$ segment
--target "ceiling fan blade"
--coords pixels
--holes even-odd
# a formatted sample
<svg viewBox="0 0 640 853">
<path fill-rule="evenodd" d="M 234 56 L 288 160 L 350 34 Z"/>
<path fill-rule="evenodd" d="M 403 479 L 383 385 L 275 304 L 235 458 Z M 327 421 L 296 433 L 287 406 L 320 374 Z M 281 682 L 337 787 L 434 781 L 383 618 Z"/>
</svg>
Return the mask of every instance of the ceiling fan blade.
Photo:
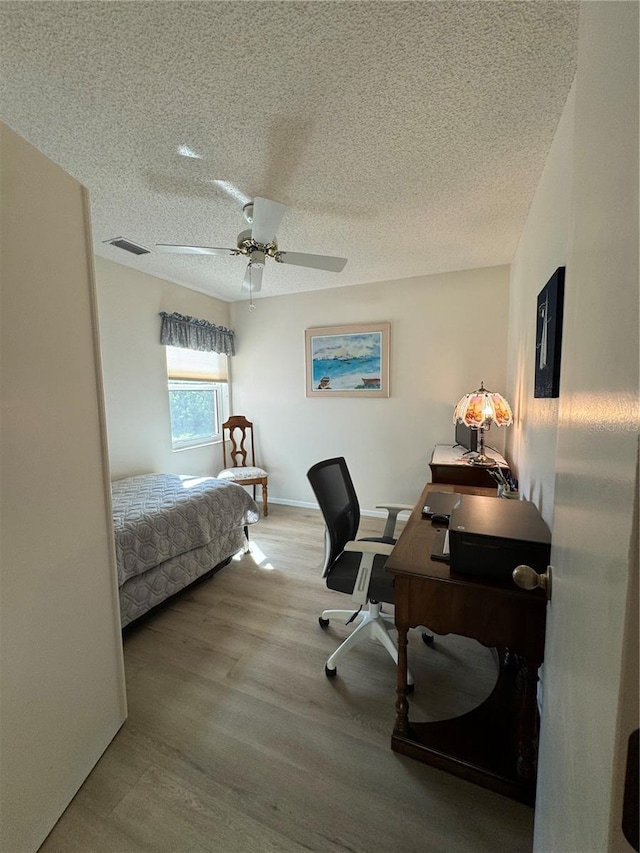
<svg viewBox="0 0 640 853">
<path fill-rule="evenodd" d="M 334 257 L 302 253 L 280 251 L 275 259 L 279 262 L 282 263 L 335 272 L 341 272 L 346 264 L 348 259 L 338 257 Z"/>
<path fill-rule="evenodd" d="M 248 263 L 244 280 L 241 288 L 243 292 L 249 292 L 256 293 L 261 290 L 263 271 L 264 267 L 255 265 Z"/>
<path fill-rule="evenodd" d="M 252 238 L 258 243 L 267 244 L 273 241 L 278 227 L 286 210 L 285 205 L 264 198 L 256 197 L 253 201 L 252 228 Z"/>
<path fill-rule="evenodd" d="M 226 248 L 204 247 L 165 244 L 156 244 L 156 247 L 159 252 L 166 253 L 192 254 L 201 255 L 232 255 L 237 254 L 237 250 Z"/>
</svg>

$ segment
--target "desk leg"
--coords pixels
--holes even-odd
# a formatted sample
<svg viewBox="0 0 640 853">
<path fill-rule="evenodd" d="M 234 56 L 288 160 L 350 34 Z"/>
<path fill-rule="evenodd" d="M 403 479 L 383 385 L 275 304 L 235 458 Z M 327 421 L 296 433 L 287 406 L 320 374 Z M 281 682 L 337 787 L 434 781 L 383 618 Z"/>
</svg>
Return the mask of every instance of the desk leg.
<svg viewBox="0 0 640 853">
<path fill-rule="evenodd" d="M 518 747 L 517 772 L 521 779 L 535 782 L 537 766 L 538 734 L 537 689 L 539 663 L 531 660 L 524 660 L 521 672 L 523 676 L 523 705 Z"/>
<path fill-rule="evenodd" d="M 407 698 L 407 673 L 408 663 L 407 659 L 408 639 L 408 628 L 397 626 L 398 634 L 398 654 L 397 679 L 396 720 L 394 730 L 394 734 L 407 737 L 409 730 L 408 716 L 409 706 Z"/>
</svg>

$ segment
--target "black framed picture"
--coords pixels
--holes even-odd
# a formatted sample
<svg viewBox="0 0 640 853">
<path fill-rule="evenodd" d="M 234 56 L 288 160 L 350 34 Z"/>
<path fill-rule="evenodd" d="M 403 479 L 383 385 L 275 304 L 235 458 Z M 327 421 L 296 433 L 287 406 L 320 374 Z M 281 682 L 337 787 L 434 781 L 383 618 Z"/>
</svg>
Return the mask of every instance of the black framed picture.
<svg viewBox="0 0 640 853">
<path fill-rule="evenodd" d="M 562 336 L 565 267 L 558 267 L 537 297 L 535 368 L 535 379 L 534 398 L 553 398 L 559 396 L 560 371 Z"/>
</svg>

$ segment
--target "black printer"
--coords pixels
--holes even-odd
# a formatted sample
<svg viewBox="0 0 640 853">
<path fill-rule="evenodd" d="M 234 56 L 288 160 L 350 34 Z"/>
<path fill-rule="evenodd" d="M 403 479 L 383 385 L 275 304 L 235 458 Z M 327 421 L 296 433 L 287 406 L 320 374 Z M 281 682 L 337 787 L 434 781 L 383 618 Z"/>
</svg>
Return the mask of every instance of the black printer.
<svg viewBox="0 0 640 853">
<path fill-rule="evenodd" d="M 450 569 L 454 573 L 501 581 L 511 581 L 512 573 L 516 566 L 523 564 L 529 565 L 539 573 L 545 573 L 550 561 L 551 532 L 533 502 L 522 500 L 510 500 L 485 496 L 463 495 L 461 502 L 451 511 L 449 528 Z"/>
</svg>

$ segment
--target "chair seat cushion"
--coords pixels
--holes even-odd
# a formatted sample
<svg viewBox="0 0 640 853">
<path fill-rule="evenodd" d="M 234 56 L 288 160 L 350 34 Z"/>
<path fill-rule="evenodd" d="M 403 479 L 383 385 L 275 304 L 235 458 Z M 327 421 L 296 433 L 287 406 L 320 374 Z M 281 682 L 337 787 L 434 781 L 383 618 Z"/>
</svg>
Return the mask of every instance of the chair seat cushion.
<svg viewBox="0 0 640 853">
<path fill-rule="evenodd" d="M 238 480 L 264 478 L 268 476 L 266 471 L 258 467 L 246 466 L 248 467 L 235 467 L 224 469 L 217 475 L 219 479 Z"/>
<path fill-rule="evenodd" d="M 326 578 L 327 587 L 333 590 L 347 594 L 352 594 L 359 567 L 361 555 L 356 552 L 344 551 L 333 563 Z M 369 587 L 369 598 L 381 602 L 394 603 L 394 595 L 393 576 L 385 570 L 387 555 L 377 555 L 374 559 L 373 567 Z M 370 537 L 359 541 L 382 542 L 388 544 L 395 544 L 395 540 L 388 537 Z"/>
</svg>

